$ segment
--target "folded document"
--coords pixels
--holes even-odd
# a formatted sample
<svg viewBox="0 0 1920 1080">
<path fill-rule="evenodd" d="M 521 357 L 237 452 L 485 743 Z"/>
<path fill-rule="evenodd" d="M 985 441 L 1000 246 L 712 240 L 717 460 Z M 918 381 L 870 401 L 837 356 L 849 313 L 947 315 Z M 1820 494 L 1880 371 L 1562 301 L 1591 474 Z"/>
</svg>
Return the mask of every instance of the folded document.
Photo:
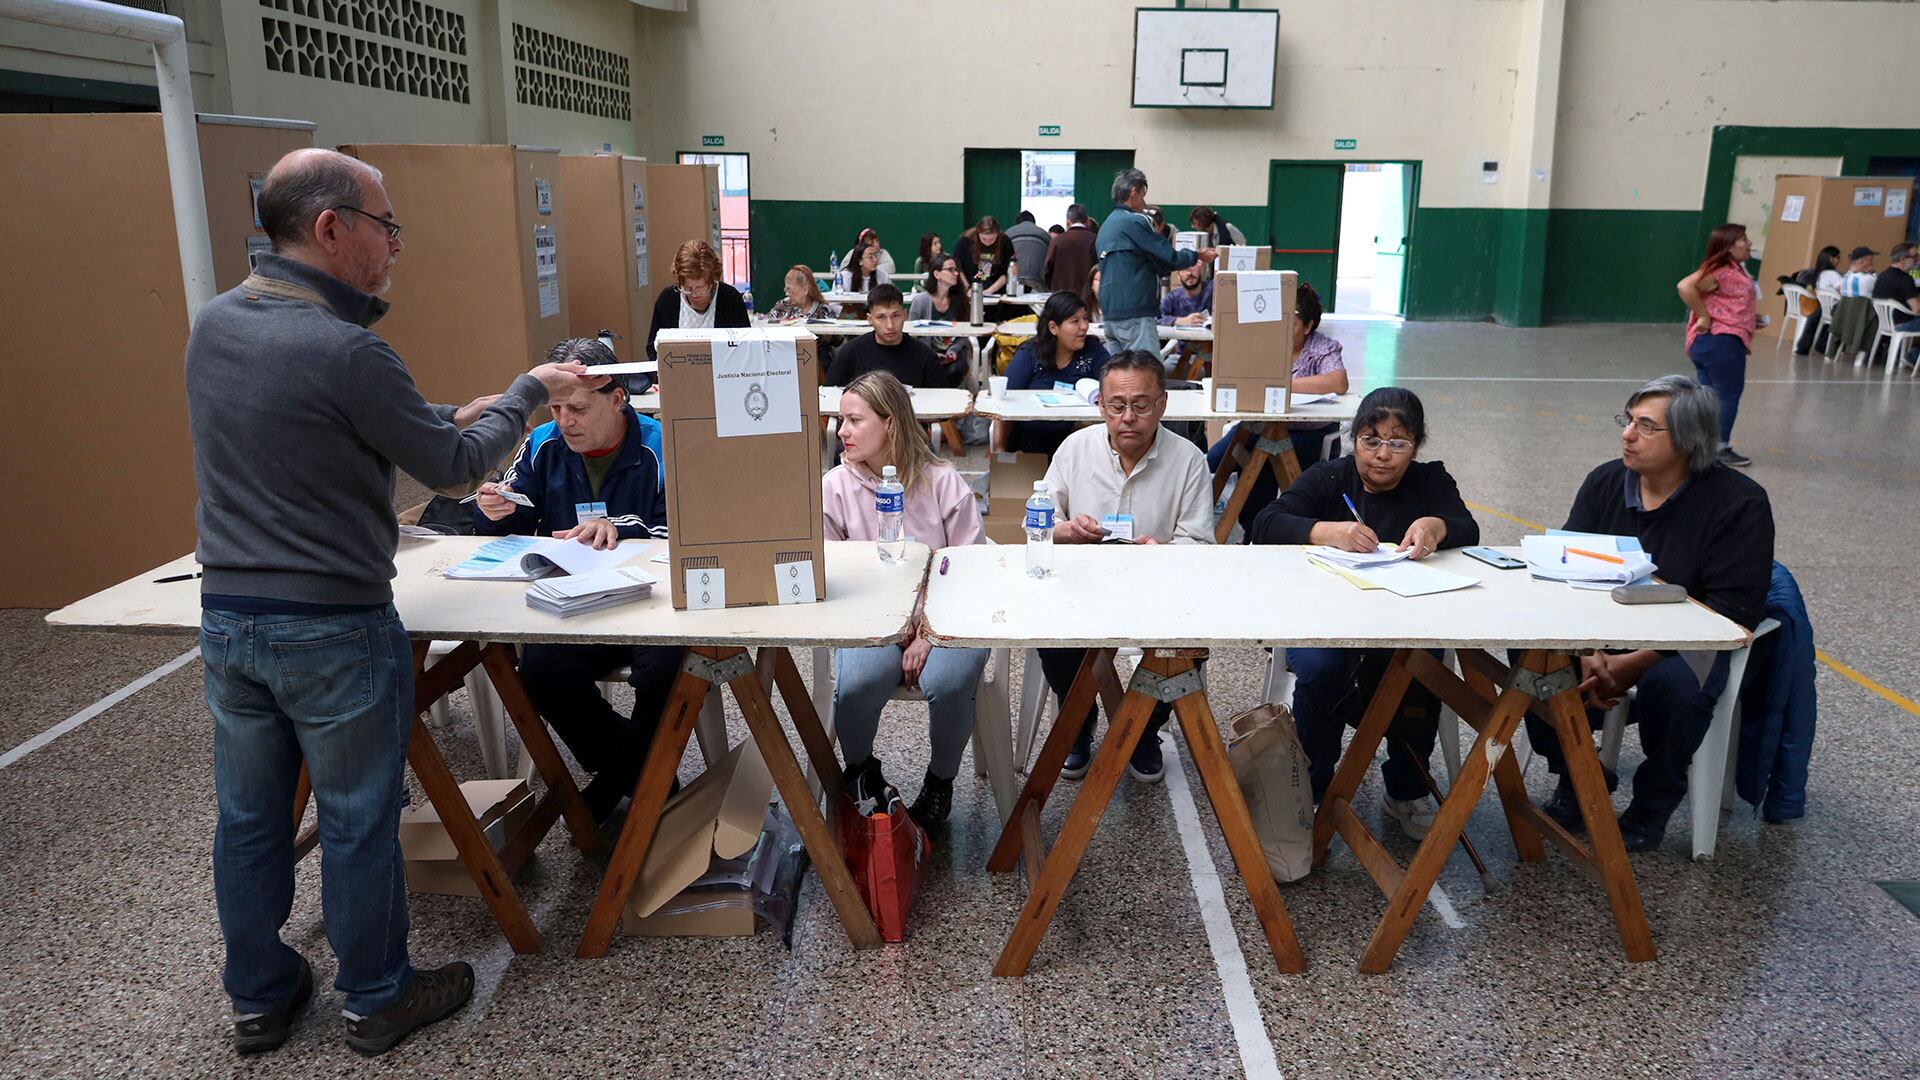
<svg viewBox="0 0 1920 1080">
<path fill-rule="evenodd" d="M 578 540 L 515 535 L 499 538 L 479 547 L 467 559 L 443 572 L 446 578 L 486 580 L 534 580 L 558 572 L 580 575 L 613 568 L 633 557 L 635 549 L 618 544 L 608 549 L 597 549 Z"/>
<path fill-rule="evenodd" d="M 1645 580 L 1655 572 L 1656 566 L 1633 538 L 1583 534 L 1524 535 L 1521 539 L 1522 554 L 1533 577 L 1563 582 L 1585 588 L 1605 588 Z"/>
</svg>

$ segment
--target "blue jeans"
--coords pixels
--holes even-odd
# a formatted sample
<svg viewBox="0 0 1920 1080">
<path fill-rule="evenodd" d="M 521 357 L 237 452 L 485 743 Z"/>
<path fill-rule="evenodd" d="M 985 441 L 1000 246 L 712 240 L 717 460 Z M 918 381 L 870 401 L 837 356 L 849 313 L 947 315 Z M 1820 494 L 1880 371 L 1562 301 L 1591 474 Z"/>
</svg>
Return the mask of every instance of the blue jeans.
<svg viewBox="0 0 1920 1080">
<path fill-rule="evenodd" d="M 1635 685 L 1627 722 L 1638 725 L 1645 759 L 1635 772 L 1629 812 L 1665 821 L 1678 806 L 1687 792 L 1691 760 L 1710 726 L 1714 709 L 1728 679 L 1731 653 L 1717 653 L 1703 683 L 1682 656 L 1666 656 L 1647 670 Z M 1563 755 L 1554 729 L 1530 713 L 1526 721 L 1530 744 L 1545 758 L 1552 773 L 1564 773 Z M 1604 720 L 1604 713 L 1589 709 L 1589 725 L 1597 729 Z"/>
<path fill-rule="evenodd" d="M 1748 357 L 1747 349 L 1739 337 L 1729 334 L 1705 334 L 1697 336 L 1687 352 L 1696 369 L 1699 383 L 1713 390 L 1719 398 L 1720 412 L 1720 439 L 1723 446 L 1730 445 L 1732 431 L 1743 391 Z"/>
<path fill-rule="evenodd" d="M 324 929 L 339 963 L 335 987 L 345 994 L 345 1010 L 362 1016 L 395 1004 L 410 982 L 407 893 L 397 828 L 403 795 L 403 771 L 415 709 L 411 646 L 395 609 L 387 607 L 346 615 L 263 615 L 205 610 L 201 636 L 205 699 L 214 719 L 214 769 L 219 814 L 214 845 L 216 906 L 227 950 L 223 981 L 237 1014 L 266 1012 L 286 1004 L 297 988 L 301 957 L 279 938 L 293 899 L 295 825 L 291 814 L 300 766 L 307 762 L 318 813 Z"/>
<path fill-rule="evenodd" d="M 1109 350 L 1114 355 L 1123 350 L 1138 349 L 1157 355 L 1161 345 L 1158 335 L 1157 322 L 1153 315 L 1122 319 L 1108 319 L 1103 323 Z"/>
<path fill-rule="evenodd" d="M 934 647 L 919 678 L 919 687 L 928 699 L 932 750 L 929 772 L 948 781 L 957 776 L 962 756 L 974 728 L 976 688 L 990 653 L 986 649 Z M 870 758 L 880 716 L 893 691 L 902 684 L 902 647 L 892 645 L 869 648 L 845 648 L 835 651 L 834 723 L 846 766 L 853 766 Z"/>
<path fill-rule="evenodd" d="M 1285 661 L 1295 677 L 1292 708 L 1296 727 L 1307 757 L 1314 801 L 1321 801 L 1340 760 L 1344 728 L 1358 725 L 1384 674 L 1393 650 L 1375 649 L 1287 648 Z M 1410 682 L 1400 707 L 1386 733 L 1387 760 L 1380 769 L 1388 797 L 1402 802 L 1432 794 L 1420 769 L 1430 759 L 1438 731 L 1439 705 L 1437 697 L 1416 682 Z"/>
</svg>

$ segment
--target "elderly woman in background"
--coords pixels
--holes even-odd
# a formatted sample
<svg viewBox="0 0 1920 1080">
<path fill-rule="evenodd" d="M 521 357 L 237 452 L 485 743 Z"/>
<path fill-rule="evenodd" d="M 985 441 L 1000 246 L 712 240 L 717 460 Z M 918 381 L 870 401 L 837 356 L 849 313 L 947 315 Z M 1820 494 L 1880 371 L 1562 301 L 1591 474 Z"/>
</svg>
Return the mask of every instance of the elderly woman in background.
<svg viewBox="0 0 1920 1080">
<path fill-rule="evenodd" d="M 747 328 L 751 322 L 743 297 L 735 287 L 723 281 L 720 260 L 710 244 L 703 240 L 692 240 L 683 244 L 676 253 L 673 264 L 675 284 L 661 291 L 656 301 L 646 343 L 648 359 L 657 359 L 656 340 L 661 329 L 678 329 Z"/>
</svg>

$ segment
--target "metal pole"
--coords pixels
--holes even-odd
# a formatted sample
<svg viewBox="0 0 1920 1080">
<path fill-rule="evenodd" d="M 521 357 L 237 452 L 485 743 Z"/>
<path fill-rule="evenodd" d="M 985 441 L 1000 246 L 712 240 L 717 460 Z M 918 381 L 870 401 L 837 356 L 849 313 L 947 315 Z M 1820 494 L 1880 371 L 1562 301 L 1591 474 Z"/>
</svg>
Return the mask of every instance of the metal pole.
<svg viewBox="0 0 1920 1080">
<path fill-rule="evenodd" d="M 184 23 L 176 17 L 93 0 L 0 0 L 0 17 L 140 41 L 152 45 L 182 274 L 189 323 L 215 294 L 214 276 Z"/>
</svg>

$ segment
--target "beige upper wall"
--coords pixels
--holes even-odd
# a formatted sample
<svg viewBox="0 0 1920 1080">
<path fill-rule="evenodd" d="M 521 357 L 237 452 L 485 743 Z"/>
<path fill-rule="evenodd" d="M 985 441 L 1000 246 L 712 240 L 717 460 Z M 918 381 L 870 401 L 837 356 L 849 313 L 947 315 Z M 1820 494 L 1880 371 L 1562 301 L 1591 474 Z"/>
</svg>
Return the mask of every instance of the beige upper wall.
<svg viewBox="0 0 1920 1080">
<path fill-rule="evenodd" d="M 1842 127 L 1920 127 L 1920 90 L 1916 90 L 1914 49 L 1920 42 L 1920 3 L 1840 0 L 1569 0 L 1560 102 L 1553 206 L 1576 208 L 1693 209 L 1701 207 L 1712 129 L 1719 125 Z"/>
<path fill-rule="evenodd" d="M 654 111 L 645 149 L 656 161 L 698 146 L 701 134 L 724 134 L 727 150 L 751 152 L 755 196 L 792 199 L 960 201 L 964 147 L 1133 148 L 1160 201 L 1264 204 L 1272 158 L 1424 159 L 1423 204 L 1497 207 L 1506 190 L 1479 183 L 1481 162 L 1504 157 L 1513 106 L 1520 0 L 1300 0 L 1242 6 L 1280 11 L 1279 71 L 1274 110 L 1223 111 L 1131 109 L 1132 7 L 1107 0 L 982 0 L 966 3 L 902 0 L 887 5 L 880 25 L 871 4 L 839 0 L 770 4 L 694 0 L 685 14 L 645 13 L 642 22 Z M 847 87 L 856 26 L 866 82 L 877 89 L 875 114 Z M 1333 138 L 1358 138 L 1358 153 L 1335 155 Z M 1038 124 L 1061 124 L 1061 138 L 1037 138 Z M 951 89 L 929 92 L 931 74 Z"/>
</svg>

